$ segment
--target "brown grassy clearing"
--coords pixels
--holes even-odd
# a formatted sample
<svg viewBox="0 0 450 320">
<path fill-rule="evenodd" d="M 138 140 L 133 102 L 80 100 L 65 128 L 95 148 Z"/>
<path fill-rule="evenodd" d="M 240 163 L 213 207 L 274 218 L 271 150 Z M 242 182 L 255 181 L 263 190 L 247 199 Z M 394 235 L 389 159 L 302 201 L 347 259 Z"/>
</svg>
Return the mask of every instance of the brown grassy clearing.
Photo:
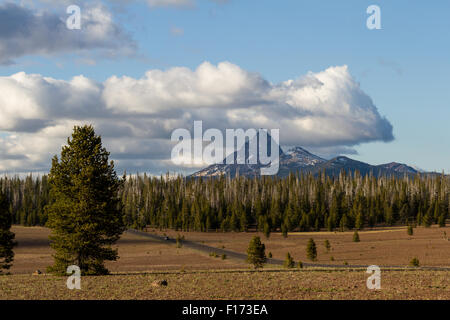
<svg viewBox="0 0 450 320">
<path fill-rule="evenodd" d="M 124 272 L 162 270 L 190 270 L 227 269 L 248 268 L 249 266 L 243 262 L 229 259 L 214 258 L 210 257 L 206 254 L 186 248 L 179 248 L 178 250 L 174 244 L 168 244 L 164 242 L 145 238 L 125 233 L 119 241 L 117 245 L 120 257 L 118 261 L 114 262 L 107 262 L 107 268 L 113 272 Z M 14 274 L 30 274 L 38 269 L 45 272 L 47 266 L 53 263 L 52 255 L 53 251 L 49 246 L 48 236 L 51 230 L 41 227 L 29 227 L 15 226 L 11 229 L 16 235 L 18 246 L 14 249 L 15 253 L 15 258 L 10 272 Z"/>
<path fill-rule="evenodd" d="M 414 228 L 414 236 L 408 236 L 404 227 L 369 231 L 359 231 L 361 242 L 357 243 L 352 242 L 352 232 L 290 233 L 287 239 L 283 238 L 281 234 L 273 233 L 268 240 L 262 234 L 258 234 L 266 246 L 266 253 L 272 252 L 274 258 L 283 259 L 289 251 L 296 261 L 308 262 L 305 254 L 306 242 L 311 237 L 315 239 L 318 249 L 318 258 L 317 263 L 330 264 L 343 264 L 345 260 L 350 264 L 373 265 L 392 265 L 407 266 L 410 260 L 415 256 L 419 259 L 422 266 L 450 266 L 450 242 L 443 239 L 442 235 L 445 230 L 450 236 L 450 227 L 442 228 Z M 120 260 L 114 262 L 110 262 L 106 265 L 113 272 L 149 271 L 154 270 L 196 270 L 249 268 L 243 261 L 208 257 L 208 254 L 185 248 L 176 249 L 175 245 L 130 234 L 124 234 L 118 244 Z M 47 228 L 14 226 L 12 230 L 16 233 L 16 239 L 19 244 L 15 249 L 16 256 L 11 272 L 15 274 L 24 273 L 31 273 L 37 269 L 44 271 L 48 265 L 52 264 L 52 250 L 49 246 L 48 236 L 50 232 Z M 155 231 L 175 238 L 177 234 L 184 235 L 186 239 L 199 242 L 214 247 L 245 253 L 251 237 L 258 233 L 226 233 L 216 232 L 205 233 L 195 232 L 176 232 L 171 230 Z M 331 242 L 332 250 L 327 253 L 323 243 L 326 238 Z M 333 256 L 335 261 L 330 261 Z"/>
<path fill-rule="evenodd" d="M 366 283 L 368 275 L 364 270 L 322 270 L 311 268 L 293 271 L 279 270 L 272 266 L 265 268 L 263 272 L 249 271 L 249 266 L 243 262 L 229 259 L 223 260 L 184 247 L 178 249 L 172 244 L 125 233 L 118 244 L 120 259 L 107 265 L 114 274 L 109 276 L 82 278 L 82 290 L 69 290 L 66 286 L 67 278 L 48 275 L 30 276 L 35 269 L 44 270 L 52 261 L 48 238 L 49 230 L 45 228 L 13 226 L 19 244 L 12 270 L 13 275 L 0 276 L 0 299 L 450 299 L 450 271 L 407 270 L 403 271 L 382 270 L 381 290 L 367 290 Z M 312 237 L 317 241 L 319 256 L 318 263 L 333 263 L 329 260 L 332 255 L 339 265 L 345 260 L 350 264 L 407 265 L 412 256 L 417 256 L 423 265 L 450 266 L 449 248 L 450 242 L 442 240 L 442 231 L 450 232 L 449 228 L 435 228 L 416 228 L 413 237 L 407 236 L 405 228 L 397 228 L 360 232 L 361 243 L 352 243 L 352 232 L 338 233 L 302 233 L 290 234 L 286 240 L 279 234 L 272 234 L 268 240 L 260 235 L 275 258 L 283 259 L 288 251 L 298 260 L 306 261 L 304 254 L 307 239 Z M 181 233 L 188 239 L 219 248 L 245 252 L 250 239 L 255 233 Z M 167 279 L 168 287 L 154 287 L 150 284 L 157 279 Z M 330 241 L 334 250 L 327 254 L 323 242 L 326 238 Z M 172 231 L 160 231 L 173 237 L 179 233 Z"/>
<path fill-rule="evenodd" d="M 175 238 L 177 234 L 184 235 L 187 240 L 196 241 L 214 247 L 220 248 L 224 247 L 229 250 L 245 253 L 251 238 L 255 235 L 259 235 L 266 246 L 266 254 L 271 251 L 274 258 L 285 260 L 287 251 L 291 253 L 295 261 L 309 262 L 306 256 L 306 245 L 309 238 L 314 238 L 318 251 L 318 264 L 337 264 L 342 265 L 345 261 L 353 265 L 407 266 L 413 257 L 417 257 L 422 266 L 450 266 L 450 242 L 442 237 L 445 231 L 450 238 L 450 227 L 441 228 L 434 226 L 430 228 L 419 227 L 414 229 L 413 237 L 407 235 L 406 227 L 397 227 L 359 231 L 361 242 L 355 244 L 352 240 L 354 231 L 340 232 L 324 232 L 290 233 L 286 239 L 279 233 L 272 233 L 268 239 L 261 233 L 233 233 L 211 232 L 207 233 L 195 232 L 178 232 L 171 230 L 165 230 L 161 231 L 149 228 L 159 235 L 165 234 Z M 330 241 L 332 248 L 331 252 L 326 251 L 324 244 L 325 238 Z M 335 261 L 330 261 L 333 256 Z"/>
</svg>

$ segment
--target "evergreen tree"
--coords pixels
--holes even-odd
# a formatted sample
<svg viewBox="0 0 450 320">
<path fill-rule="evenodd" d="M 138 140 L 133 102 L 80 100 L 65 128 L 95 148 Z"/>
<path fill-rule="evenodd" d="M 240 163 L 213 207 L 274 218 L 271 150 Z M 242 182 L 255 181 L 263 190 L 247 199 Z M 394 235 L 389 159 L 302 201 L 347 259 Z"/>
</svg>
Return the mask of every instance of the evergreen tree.
<svg viewBox="0 0 450 320">
<path fill-rule="evenodd" d="M 361 230 L 363 227 L 363 216 L 360 211 L 356 216 L 355 227 L 357 230 Z"/>
<path fill-rule="evenodd" d="M 333 221 L 332 216 L 328 216 L 327 220 L 326 218 L 327 224 L 327 229 L 328 231 L 332 231 L 334 227 L 334 225 Z"/>
<path fill-rule="evenodd" d="M 247 252 L 248 256 L 246 261 L 252 264 L 253 264 L 255 269 L 260 268 L 261 268 L 266 261 L 267 259 L 265 253 L 265 245 L 261 242 L 260 237 L 256 236 L 254 236 L 250 242 L 249 245 Z"/>
<path fill-rule="evenodd" d="M 340 231 L 343 232 L 344 232 L 348 224 L 348 219 L 346 214 L 344 214 L 341 219 L 340 222 Z"/>
<path fill-rule="evenodd" d="M 102 146 L 101 137 L 96 135 L 92 126 L 75 126 L 71 139 L 68 139 L 68 145 L 62 148 L 60 161 L 56 155 L 52 161 L 52 166 L 49 176 L 50 189 L 52 201 L 46 208 L 48 219 L 47 225 L 53 230 L 50 238 L 52 247 L 55 251 L 54 258 L 54 265 L 48 268 L 49 273 L 65 274 L 68 265 L 77 265 L 84 275 L 92 275 L 107 274 L 108 270 L 104 266 L 104 260 L 116 260 L 118 256 L 117 250 L 110 247 L 118 240 L 125 229 L 123 222 L 124 218 L 118 195 L 122 182 L 116 175 L 113 162 L 108 160 L 109 154 Z"/>
<path fill-rule="evenodd" d="M 422 209 L 419 209 L 416 219 L 418 225 L 422 225 L 423 224 L 422 220 L 423 222 L 423 216 L 421 210 Z"/>
<path fill-rule="evenodd" d="M 439 227 L 445 227 L 446 225 L 446 218 L 444 214 L 442 213 L 439 217 L 438 221 Z"/>
<path fill-rule="evenodd" d="M 295 263 L 293 258 L 292 257 L 289 252 L 288 252 L 286 256 L 286 258 L 284 262 L 284 267 L 287 268 L 293 268 L 295 267 Z"/>
<path fill-rule="evenodd" d="M 316 218 L 314 225 L 314 230 L 316 231 L 320 231 L 320 222 L 318 218 Z"/>
<path fill-rule="evenodd" d="M 316 245 L 313 239 L 311 238 L 310 238 L 307 244 L 306 252 L 307 254 L 308 259 L 312 260 L 310 261 L 315 261 L 317 258 L 317 250 Z"/>
<path fill-rule="evenodd" d="M 359 235 L 357 231 L 355 231 L 353 235 L 353 242 L 360 242 L 360 240 Z"/>
<path fill-rule="evenodd" d="M 282 234 L 284 238 L 287 238 L 288 236 L 288 230 L 285 224 L 283 223 L 282 222 L 281 228 Z"/>
<path fill-rule="evenodd" d="M 16 244 L 14 240 L 15 236 L 10 230 L 12 222 L 12 217 L 10 213 L 9 208 L 8 202 L 5 195 L 0 192 L 0 274 L 2 273 L 2 269 L 9 270 L 13 261 L 14 255 L 13 248 Z"/>
<path fill-rule="evenodd" d="M 438 201 L 436 201 L 434 205 L 434 212 L 433 217 L 435 222 L 438 222 L 439 218 L 441 214 L 440 213 L 440 206 Z"/>
<path fill-rule="evenodd" d="M 423 216 L 422 221 L 423 226 L 427 228 L 430 227 L 431 227 L 432 223 L 432 219 L 433 219 L 432 217 L 431 210 L 427 210 L 429 211 L 424 215 L 426 216 Z"/>
<path fill-rule="evenodd" d="M 266 238 L 269 238 L 270 236 L 270 227 L 268 222 L 266 221 L 264 224 L 264 229 L 263 231 Z"/>
</svg>

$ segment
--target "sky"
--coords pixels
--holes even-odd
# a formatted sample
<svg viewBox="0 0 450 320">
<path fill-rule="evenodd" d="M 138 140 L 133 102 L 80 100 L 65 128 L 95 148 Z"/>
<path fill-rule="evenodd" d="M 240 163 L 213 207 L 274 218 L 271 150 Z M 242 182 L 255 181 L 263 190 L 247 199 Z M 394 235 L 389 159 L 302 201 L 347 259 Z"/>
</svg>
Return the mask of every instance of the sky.
<svg viewBox="0 0 450 320">
<path fill-rule="evenodd" d="M 161 174 L 167 171 L 192 172 L 194 167 L 178 167 L 170 160 L 171 134 L 177 128 L 192 128 L 194 120 L 202 120 L 204 128 L 280 128 L 280 143 L 285 146 L 301 146 L 327 159 L 342 154 L 374 165 L 395 161 L 416 166 L 424 170 L 450 173 L 450 131 L 448 127 L 450 116 L 450 80 L 449 2 L 350 0 L 345 1 L 153 0 L 119 0 L 99 1 L 24 0 L 20 1 L 0 1 L 0 172 L 48 172 L 51 157 L 59 153 L 74 125 L 92 123 L 121 171 Z M 66 25 L 67 7 L 72 4 L 80 5 L 81 13 L 81 30 L 69 30 Z M 368 29 L 366 22 L 370 15 L 366 11 L 370 5 L 378 5 L 381 13 L 381 29 Z"/>
</svg>

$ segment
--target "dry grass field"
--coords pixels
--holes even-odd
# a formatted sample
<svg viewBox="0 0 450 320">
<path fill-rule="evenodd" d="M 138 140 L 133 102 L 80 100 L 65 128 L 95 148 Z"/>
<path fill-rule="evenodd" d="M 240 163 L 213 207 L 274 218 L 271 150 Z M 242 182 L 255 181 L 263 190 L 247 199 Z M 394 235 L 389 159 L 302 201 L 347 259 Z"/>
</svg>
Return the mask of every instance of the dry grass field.
<svg viewBox="0 0 450 320">
<path fill-rule="evenodd" d="M 439 271 L 387 271 L 382 273 L 380 290 L 367 290 L 366 285 L 367 274 L 363 271 L 284 271 L 240 272 L 222 271 L 206 272 L 200 273 L 189 272 L 116 275 L 98 277 L 83 277 L 81 281 L 81 290 L 67 290 L 66 285 L 66 278 L 47 275 L 36 276 L 24 275 L 0 276 L 0 299 L 162 299 L 166 300 L 177 299 L 363 299 L 450 299 L 450 273 Z M 165 287 L 154 287 L 150 284 L 156 279 L 165 279 L 169 284 Z"/>
<path fill-rule="evenodd" d="M 111 272 L 132 272 L 158 270 L 190 270 L 227 269 L 246 268 L 249 266 L 243 262 L 229 259 L 225 260 L 210 257 L 206 254 L 186 248 L 177 249 L 174 245 L 125 233 L 118 242 L 117 246 L 119 250 L 119 261 L 106 263 L 108 268 Z M 12 274 L 30 274 L 37 270 L 45 271 L 47 266 L 51 265 L 53 261 L 52 256 L 52 250 L 49 245 L 48 237 L 50 233 L 49 229 L 41 227 L 31 227 L 13 226 L 12 231 L 16 233 L 16 238 L 18 245 L 15 249 L 15 256 L 14 263 L 10 271 Z"/>
<path fill-rule="evenodd" d="M 51 250 L 48 239 L 49 230 L 41 227 L 25 227 L 13 226 L 18 242 L 12 275 L 0 276 L 0 299 L 450 299 L 450 271 L 412 270 L 382 270 L 381 290 L 368 290 L 366 286 L 368 275 L 364 270 L 338 270 L 311 268 L 287 270 L 272 266 L 265 267 L 263 271 L 255 272 L 243 261 L 210 257 L 208 254 L 183 247 L 178 249 L 174 244 L 125 233 L 118 244 L 120 259 L 116 262 L 106 264 L 113 275 L 98 277 L 82 277 L 82 290 L 67 290 L 65 278 L 45 274 L 34 276 L 30 274 L 37 269 L 45 272 L 45 268 L 52 263 Z M 450 266 L 450 242 L 442 238 L 443 230 L 450 234 L 450 228 L 416 228 L 413 237 L 407 236 L 405 228 L 397 228 L 360 232 L 361 243 L 352 243 L 352 232 L 338 233 L 291 233 L 286 240 L 280 234 L 272 234 L 268 240 L 261 235 L 267 252 L 271 251 L 274 258 L 284 259 L 286 252 L 290 251 L 296 261 L 301 260 L 306 262 L 305 251 L 306 242 L 310 237 L 314 238 L 318 246 L 318 263 L 341 264 L 346 261 L 350 264 L 369 264 L 406 266 L 412 257 L 418 257 L 423 266 Z M 250 239 L 255 233 L 181 233 L 186 239 L 239 252 L 245 252 Z M 152 287 L 152 282 L 157 279 L 167 279 L 168 287 Z M 331 242 L 332 249 L 328 254 L 323 245 L 325 238 Z M 179 233 L 167 230 L 155 232 L 174 237 Z"/>
<path fill-rule="evenodd" d="M 232 233 L 212 232 L 208 233 L 192 232 L 161 231 L 153 229 L 148 229 L 158 234 L 165 234 L 175 238 L 177 234 L 184 235 L 187 240 L 197 241 L 210 246 L 220 248 L 224 247 L 230 250 L 245 253 L 250 240 L 255 234 L 259 235 L 266 248 L 266 253 L 271 252 L 274 258 L 284 260 L 288 251 L 296 261 L 308 262 L 306 255 L 306 245 L 309 238 L 314 238 L 318 251 L 317 264 L 337 264 L 342 265 L 345 261 L 351 265 L 407 266 L 413 257 L 417 257 L 422 266 L 450 266 L 450 241 L 444 239 L 444 231 L 450 238 L 450 227 L 441 228 L 434 226 L 430 228 L 419 227 L 414 229 L 413 237 L 407 235 L 406 227 L 395 227 L 376 230 L 364 230 L 359 232 L 361 242 L 357 243 L 352 241 L 354 231 L 342 232 L 325 232 L 289 233 L 286 239 L 279 233 L 272 233 L 268 239 L 261 233 Z M 325 248 L 324 243 L 325 239 L 329 239 L 332 249 L 329 253 Z"/>
</svg>

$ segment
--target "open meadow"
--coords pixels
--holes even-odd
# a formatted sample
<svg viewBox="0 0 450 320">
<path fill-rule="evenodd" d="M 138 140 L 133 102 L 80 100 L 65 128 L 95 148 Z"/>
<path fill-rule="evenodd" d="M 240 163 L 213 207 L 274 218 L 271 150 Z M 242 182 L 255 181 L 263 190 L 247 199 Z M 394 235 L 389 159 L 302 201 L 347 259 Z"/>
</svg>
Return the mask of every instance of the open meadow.
<svg viewBox="0 0 450 320">
<path fill-rule="evenodd" d="M 112 274 L 107 276 L 82 277 L 82 290 L 69 290 L 66 286 L 67 277 L 61 277 L 45 274 L 45 267 L 52 263 L 52 252 L 48 240 L 49 230 L 41 227 L 27 227 L 13 226 L 18 244 L 14 263 L 10 275 L 0 276 L 0 299 L 450 299 L 450 271 L 407 269 L 382 270 L 381 290 L 368 290 L 365 283 L 369 276 L 364 269 L 325 269 L 321 268 L 283 269 L 278 266 L 268 265 L 261 271 L 254 271 L 244 260 L 216 257 L 212 257 L 207 253 L 184 247 L 177 248 L 175 244 L 125 233 L 117 244 L 120 260 L 106 264 Z M 341 264 L 346 261 L 350 264 L 407 266 L 412 257 L 418 257 L 422 266 L 450 266 L 450 241 L 444 240 L 442 235 L 444 231 L 450 234 L 450 228 L 416 228 L 413 236 L 408 236 L 404 227 L 360 232 L 361 243 L 353 243 L 351 232 L 338 233 L 330 232 L 289 234 L 287 240 L 278 234 L 273 234 L 267 239 L 260 235 L 266 246 L 266 253 L 271 252 L 274 258 L 283 259 L 289 250 L 295 260 L 307 262 L 305 254 L 306 241 L 312 236 L 318 245 L 318 260 L 314 263 Z M 195 241 L 213 247 L 244 253 L 251 238 L 255 233 L 185 233 L 165 230 L 156 232 L 173 238 L 178 234 L 185 236 L 186 240 Z M 162 279 L 167 280 L 168 286 L 152 286 L 153 281 Z M 325 238 L 330 241 L 332 248 L 328 254 L 323 245 Z M 35 270 L 41 270 L 44 274 L 32 275 Z M 329 260 L 333 255 L 334 261 Z"/>
<path fill-rule="evenodd" d="M 289 233 L 286 239 L 279 233 L 272 233 L 268 239 L 261 233 L 233 233 L 211 232 L 207 233 L 197 232 L 179 232 L 171 230 L 160 231 L 156 229 L 148 229 L 154 233 L 175 238 L 178 234 L 188 240 L 198 242 L 213 247 L 220 248 L 224 247 L 229 250 L 245 253 L 251 238 L 255 235 L 259 235 L 266 248 L 266 254 L 271 251 L 273 258 L 284 260 L 288 251 L 293 256 L 294 260 L 308 262 L 306 255 L 306 246 L 309 239 L 313 238 L 317 246 L 318 255 L 316 263 L 341 265 L 346 262 L 351 265 L 407 266 L 413 257 L 418 258 L 421 266 L 445 266 L 450 267 L 450 227 L 440 228 L 436 226 L 429 228 L 419 227 L 414 229 L 414 234 L 409 237 L 405 226 L 359 231 L 360 242 L 353 242 L 353 231 L 341 232 L 299 232 Z M 327 251 L 324 245 L 325 239 L 331 243 L 331 250 Z"/>
<path fill-rule="evenodd" d="M 169 245 L 161 241 L 149 239 L 126 233 L 124 233 L 118 242 L 117 246 L 119 250 L 119 259 L 114 262 L 106 262 L 107 268 L 112 272 L 134 272 L 158 270 L 182 270 L 180 269 L 193 270 L 224 269 L 248 267 L 248 265 L 240 261 L 223 260 L 213 259 L 206 254 L 186 248 L 178 248 L 174 245 Z M 14 274 L 30 274 L 37 270 L 45 272 L 46 267 L 53 263 L 52 254 L 48 237 L 50 233 L 49 229 L 41 227 L 31 227 L 13 226 L 12 231 L 16 233 L 16 238 L 18 245 L 15 249 L 15 258 L 14 263 L 10 271 Z"/>
</svg>

